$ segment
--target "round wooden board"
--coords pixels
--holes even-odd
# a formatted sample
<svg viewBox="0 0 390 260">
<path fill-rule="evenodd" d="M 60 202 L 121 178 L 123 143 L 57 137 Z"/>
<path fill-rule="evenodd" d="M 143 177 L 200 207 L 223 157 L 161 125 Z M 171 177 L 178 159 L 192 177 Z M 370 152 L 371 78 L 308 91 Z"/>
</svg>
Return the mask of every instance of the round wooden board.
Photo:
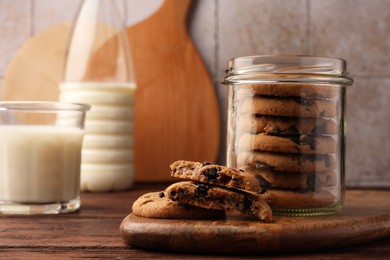
<svg viewBox="0 0 390 260">
<path fill-rule="evenodd" d="M 266 223 L 247 218 L 231 217 L 225 220 L 176 220 L 143 218 L 130 214 L 123 221 L 120 227 L 121 235 L 127 245 L 147 249 L 175 252 L 225 254 L 247 254 L 304 251 L 349 246 L 375 241 L 390 235 L 390 191 L 362 191 L 352 190 L 347 192 L 346 203 L 345 207 L 338 213 L 331 215 L 315 217 L 274 217 L 273 223 Z"/>
</svg>

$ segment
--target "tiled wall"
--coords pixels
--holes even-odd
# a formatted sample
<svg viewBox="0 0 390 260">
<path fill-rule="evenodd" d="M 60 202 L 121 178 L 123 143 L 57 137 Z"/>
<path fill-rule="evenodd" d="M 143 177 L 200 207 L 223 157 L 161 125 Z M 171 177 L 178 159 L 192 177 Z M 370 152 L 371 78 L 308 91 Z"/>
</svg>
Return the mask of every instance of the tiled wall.
<svg viewBox="0 0 390 260">
<path fill-rule="evenodd" d="M 354 186 L 390 187 L 390 8 L 390 0 L 377 0 L 373 1 L 359 0 L 215 0 L 195 0 L 189 18 L 189 31 L 203 58 L 215 83 L 219 97 L 223 116 L 225 111 L 226 90 L 218 83 L 223 74 L 227 60 L 237 56 L 257 54 L 308 54 L 343 58 L 348 61 L 349 70 L 356 83 L 348 91 L 348 104 L 347 175 L 347 184 Z M 72 21 L 80 0 L 0 0 L 0 81 L 8 63 L 21 44 L 30 37 L 52 25 Z M 129 25 L 150 14 L 149 9 L 156 9 L 163 0 L 117 0 Z"/>
</svg>

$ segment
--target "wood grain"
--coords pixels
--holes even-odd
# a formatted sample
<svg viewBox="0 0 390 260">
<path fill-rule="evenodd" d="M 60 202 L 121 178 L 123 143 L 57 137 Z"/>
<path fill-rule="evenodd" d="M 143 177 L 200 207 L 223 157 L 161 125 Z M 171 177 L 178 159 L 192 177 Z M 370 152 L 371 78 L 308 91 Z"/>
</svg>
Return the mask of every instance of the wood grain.
<svg viewBox="0 0 390 260">
<path fill-rule="evenodd" d="M 192 253 L 199 252 L 225 254 L 254 253 L 296 252 L 341 247 L 362 244 L 381 239 L 390 235 L 390 202 L 386 197 L 388 193 L 383 193 L 376 197 L 370 192 L 363 192 L 359 194 L 355 194 L 347 200 L 346 206 L 337 214 L 315 217 L 275 217 L 274 223 L 266 223 L 247 218 L 233 217 L 223 220 L 216 221 L 212 220 L 171 220 L 142 218 L 131 214 L 125 218 L 121 225 L 121 234 L 125 242 L 132 246 L 157 250 Z M 182 239 L 188 236 L 192 239 Z"/>
<path fill-rule="evenodd" d="M 173 251 L 167 252 L 152 250 L 142 250 L 126 245 L 120 235 L 119 230 L 120 223 L 130 212 L 131 205 L 141 194 L 164 189 L 170 183 L 147 183 L 143 184 L 137 183 L 131 191 L 110 193 L 81 193 L 82 206 L 79 212 L 58 215 L 42 216 L 0 215 L 0 257 L 16 259 L 25 258 L 59 258 L 63 259 L 74 258 L 101 258 L 105 259 L 122 258 L 133 258 L 140 259 L 153 258 L 176 259 L 222 259 L 242 257 L 237 254 L 221 255 L 209 255 L 205 252 L 199 251 L 193 254 L 177 254 Z M 338 248 L 329 248 L 325 250 L 312 252 L 301 252 L 277 254 L 263 254 L 245 255 L 245 259 L 318 259 L 385 259 L 390 257 L 390 235 L 383 240 L 368 244 Z M 353 190 L 347 192 L 346 202 L 348 207 L 359 208 L 362 203 L 369 208 L 363 212 L 375 211 L 378 204 L 390 197 L 390 191 L 362 190 Z M 192 240 L 190 236 L 181 239 Z M 248 244 L 253 243 L 249 239 Z"/>
</svg>

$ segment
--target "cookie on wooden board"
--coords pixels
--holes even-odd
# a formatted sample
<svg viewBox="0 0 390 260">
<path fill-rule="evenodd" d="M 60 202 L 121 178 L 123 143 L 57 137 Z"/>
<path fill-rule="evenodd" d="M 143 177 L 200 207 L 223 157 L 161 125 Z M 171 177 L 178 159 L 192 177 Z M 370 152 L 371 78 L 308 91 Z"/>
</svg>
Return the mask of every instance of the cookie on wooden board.
<svg viewBox="0 0 390 260">
<path fill-rule="evenodd" d="M 222 186 L 229 188 L 237 189 L 254 192 L 261 192 L 263 188 L 258 180 L 254 175 L 246 173 L 237 169 L 215 164 L 208 162 L 202 162 L 204 163 L 181 160 L 175 162 L 170 166 L 171 172 L 171 176 L 184 179 L 190 180 Z"/>
<path fill-rule="evenodd" d="M 183 181 L 175 183 L 168 187 L 165 191 L 167 195 L 171 200 L 180 202 L 181 203 L 209 209 L 223 210 L 230 214 L 247 215 L 253 216 L 260 220 L 267 222 L 272 222 L 272 210 L 259 196 L 249 193 L 230 190 L 217 186 L 198 182 L 188 181 Z"/>
<path fill-rule="evenodd" d="M 141 217 L 151 218 L 174 219 L 211 219 L 222 218 L 226 215 L 223 211 L 219 210 L 209 210 L 189 205 L 183 204 L 178 203 L 171 200 L 166 196 L 164 190 L 159 192 L 153 192 L 147 193 L 141 196 L 136 200 L 132 206 L 132 211 L 134 215 Z"/>
</svg>

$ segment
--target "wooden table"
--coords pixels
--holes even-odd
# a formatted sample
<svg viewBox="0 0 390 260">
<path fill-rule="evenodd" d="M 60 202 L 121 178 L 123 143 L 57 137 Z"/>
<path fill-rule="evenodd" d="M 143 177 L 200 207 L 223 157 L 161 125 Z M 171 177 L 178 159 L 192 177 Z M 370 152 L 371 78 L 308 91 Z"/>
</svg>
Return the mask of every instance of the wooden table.
<svg viewBox="0 0 390 260">
<path fill-rule="evenodd" d="M 208 258 L 217 259 L 236 258 L 241 256 L 205 255 L 190 255 L 149 251 L 126 247 L 119 233 L 120 222 L 130 213 L 131 206 L 135 199 L 146 192 L 162 190 L 168 184 L 160 183 L 151 183 L 149 184 L 138 184 L 130 191 L 114 193 L 81 193 L 82 208 L 79 212 L 66 214 L 46 216 L 12 216 L 0 215 L 0 258 L 20 258 L 24 257 L 33 258 L 101 258 L 105 259 L 114 258 L 157 258 L 180 259 L 191 259 Z M 390 238 L 368 244 L 357 246 L 323 251 L 284 255 L 284 254 L 260 256 L 245 256 L 246 259 L 258 259 L 262 257 L 276 259 L 286 258 L 291 259 L 297 259 L 318 257 L 322 259 L 361 259 L 365 258 L 378 259 L 390 259 Z M 352 189 L 349 194 L 356 192 Z"/>
</svg>

